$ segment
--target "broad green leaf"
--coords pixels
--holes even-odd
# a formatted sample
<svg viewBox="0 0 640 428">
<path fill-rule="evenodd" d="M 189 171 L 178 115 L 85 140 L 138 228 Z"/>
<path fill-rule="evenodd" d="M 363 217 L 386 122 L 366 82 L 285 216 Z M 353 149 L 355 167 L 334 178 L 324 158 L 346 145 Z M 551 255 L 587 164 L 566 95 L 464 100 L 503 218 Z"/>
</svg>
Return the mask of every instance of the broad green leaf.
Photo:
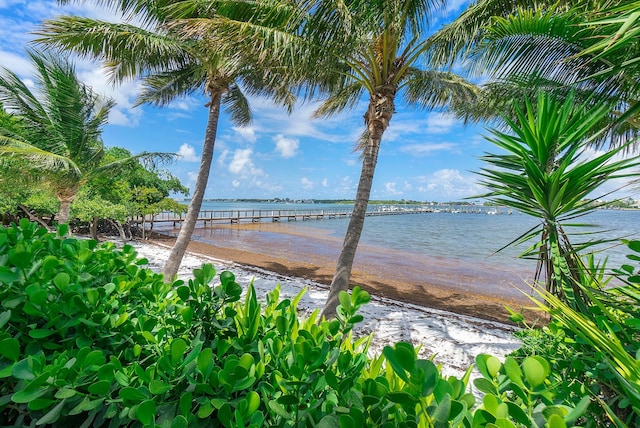
<svg viewBox="0 0 640 428">
<path fill-rule="evenodd" d="M 526 357 L 522 364 L 524 375 L 531 388 L 534 389 L 539 385 L 543 384 L 548 374 L 548 362 L 546 367 L 538 358 L 532 357 Z"/>
<path fill-rule="evenodd" d="M 156 409 L 156 405 L 154 401 L 149 399 L 150 400 L 146 400 L 139 404 L 136 410 L 136 418 L 146 425 L 151 424 L 155 417 Z"/>
<path fill-rule="evenodd" d="M 170 347 L 171 357 L 172 363 L 176 364 L 182 360 L 185 352 L 187 348 L 187 343 L 183 339 L 179 338 L 172 341 Z"/>
<path fill-rule="evenodd" d="M 485 362 L 489 375 L 493 378 L 497 377 L 502 366 L 502 364 L 499 359 L 493 356 L 489 356 L 486 360 Z"/>
<path fill-rule="evenodd" d="M 29 331 L 29 336 L 36 339 L 39 339 L 48 337 L 56 333 L 56 331 L 55 330 L 43 329 L 35 329 Z"/>
<path fill-rule="evenodd" d="M 126 400 L 130 400 L 136 402 L 140 402 L 150 397 L 135 388 L 130 387 L 126 387 L 121 389 L 119 393 L 120 397 Z"/>
<path fill-rule="evenodd" d="M 106 395 L 109 391 L 111 387 L 112 382 L 111 381 L 103 380 L 104 381 L 99 381 L 94 383 L 88 387 L 88 391 L 93 394 L 101 396 Z"/>
<path fill-rule="evenodd" d="M 165 393 L 171 389 L 171 385 L 159 380 L 152 380 L 149 384 L 149 390 L 152 394 L 156 395 L 160 395 Z"/>
<path fill-rule="evenodd" d="M 40 397 L 47 393 L 51 388 L 45 386 L 32 389 L 21 390 L 15 393 L 11 396 L 11 400 L 16 403 L 27 403 Z"/>
<path fill-rule="evenodd" d="M 20 344 L 18 340 L 14 338 L 7 338 L 0 341 L 0 355 L 14 362 L 18 361 L 20 354 Z"/>
<path fill-rule="evenodd" d="M 175 417 L 171 423 L 170 428 L 188 428 L 188 420 L 183 415 L 179 415 Z"/>
<path fill-rule="evenodd" d="M 25 380 L 32 380 L 36 378 L 32 370 L 30 361 L 30 357 L 20 360 L 20 361 L 13 365 L 12 374 L 15 378 Z"/>
<path fill-rule="evenodd" d="M 62 412 L 66 399 L 63 399 L 46 414 L 39 419 L 36 423 L 36 425 L 46 425 L 55 423 L 59 418 Z"/>
<path fill-rule="evenodd" d="M 68 286 L 70 282 L 70 275 L 65 272 L 61 272 L 56 275 L 53 280 L 54 285 L 59 289 L 59 290 L 64 292 Z"/>
<path fill-rule="evenodd" d="M 343 424 L 341 420 L 339 420 L 338 416 L 334 415 L 326 415 L 316 424 L 317 428 L 350 428 L 353 426 L 346 422 Z M 348 416 L 346 415 L 340 415 L 343 416 Z"/>
</svg>

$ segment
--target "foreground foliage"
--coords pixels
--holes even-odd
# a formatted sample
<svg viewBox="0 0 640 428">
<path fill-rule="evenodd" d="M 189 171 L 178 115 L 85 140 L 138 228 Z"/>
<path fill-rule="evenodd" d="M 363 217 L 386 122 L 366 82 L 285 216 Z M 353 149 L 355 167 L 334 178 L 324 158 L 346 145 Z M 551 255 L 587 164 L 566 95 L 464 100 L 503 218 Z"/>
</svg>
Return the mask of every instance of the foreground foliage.
<svg viewBox="0 0 640 428">
<path fill-rule="evenodd" d="M 280 299 L 277 288 L 260 304 L 251 284 L 242 299 L 242 289 L 231 272 L 217 273 L 210 264 L 194 270 L 192 279 L 166 284 L 162 276 L 142 267 L 147 260 L 137 260 L 133 247 L 127 245 L 119 249 L 109 242 L 97 247 L 96 241 L 67 238 L 64 225 L 55 234 L 24 220 L 0 231 L 0 424 L 4 426 L 162 426 L 167 427 L 208 426 L 243 427 L 247 426 L 396 427 L 462 426 L 466 427 L 523 426 L 569 426 L 581 411 L 565 405 L 550 380 L 549 363 L 537 356 L 516 364 L 512 358 L 502 365 L 495 357 L 479 355 L 478 364 L 482 377 L 474 382 L 485 395 L 480 404 L 468 390 L 469 371 L 462 379 L 444 378 L 431 360 L 418 359 L 413 345 L 401 342 L 385 348 L 381 356 L 367 357 L 368 337 L 352 339 L 352 326 L 363 319 L 357 312 L 371 297 L 356 287 L 351 294 L 341 293 L 337 319 L 318 321 L 317 311 L 306 320 L 299 320 L 296 307 L 302 293 L 292 299 Z"/>
<path fill-rule="evenodd" d="M 553 317 L 549 325 L 541 329 L 527 329 L 520 333 L 524 346 L 513 355 L 518 361 L 534 354 L 542 357 L 551 363 L 552 380 L 557 386 L 557 391 L 569 401 L 577 402 L 586 394 L 591 395 L 593 399 L 587 412 L 586 426 L 640 426 L 640 331 L 640 241 L 626 241 L 632 254 L 628 255 L 629 262 L 616 271 L 622 285 L 599 290 L 589 283 L 591 276 L 584 275 L 583 290 L 590 301 L 590 312 L 581 312 L 573 309 L 553 295 L 542 293 L 548 304 L 536 301 L 539 306 Z"/>
</svg>

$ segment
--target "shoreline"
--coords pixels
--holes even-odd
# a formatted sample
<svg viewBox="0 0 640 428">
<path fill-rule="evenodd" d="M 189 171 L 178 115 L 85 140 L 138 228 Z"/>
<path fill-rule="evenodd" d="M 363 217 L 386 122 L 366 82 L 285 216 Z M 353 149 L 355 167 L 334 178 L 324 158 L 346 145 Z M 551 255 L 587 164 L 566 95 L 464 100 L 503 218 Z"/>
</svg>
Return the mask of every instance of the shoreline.
<svg viewBox="0 0 640 428">
<path fill-rule="evenodd" d="M 418 265 L 411 260 L 402 260 L 395 264 L 393 251 L 377 254 L 370 248 L 363 248 L 359 246 L 357 259 L 352 272 L 351 286 L 358 285 L 374 296 L 411 304 L 420 307 L 440 310 L 500 323 L 511 324 L 505 304 L 516 311 L 522 310 L 527 320 L 531 321 L 540 318 L 541 314 L 531 309 L 534 305 L 523 292 L 510 284 L 501 284 L 502 288 L 508 287 L 513 292 L 503 294 L 476 285 L 478 270 L 466 271 L 464 267 L 458 266 L 451 272 L 451 267 Z M 305 236 L 295 231 L 284 239 L 272 230 L 262 230 L 260 237 L 268 235 L 265 242 L 253 236 L 243 238 L 251 245 L 240 245 L 232 239 L 216 239 L 215 243 L 198 241 L 195 233 L 187 249 L 190 253 L 229 262 L 242 268 L 255 268 L 286 277 L 310 280 L 328 289 L 332 279 L 336 261 L 334 242 L 323 241 L 317 236 Z M 175 241 L 172 231 L 153 231 L 149 236 L 149 242 L 164 246 L 172 246 Z M 211 234 L 238 233 L 252 229 L 251 224 L 238 227 L 223 226 L 216 232 L 211 228 Z M 289 243 L 290 238 L 304 239 L 292 248 L 284 247 L 283 242 Z M 520 281 L 524 284 L 524 280 L 516 277 L 510 279 Z M 312 241 L 316 246 L 304 247 Z M 487 272 L 488 278 L 496 272 Z"/>
</svg>

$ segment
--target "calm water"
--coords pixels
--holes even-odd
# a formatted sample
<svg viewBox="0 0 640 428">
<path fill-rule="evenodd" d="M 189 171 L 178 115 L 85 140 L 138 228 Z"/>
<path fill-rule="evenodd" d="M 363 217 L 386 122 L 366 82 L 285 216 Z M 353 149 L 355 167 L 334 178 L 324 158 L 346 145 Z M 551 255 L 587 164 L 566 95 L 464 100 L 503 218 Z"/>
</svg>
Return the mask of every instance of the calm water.
<svg viewBox="0 0 640 428">
<path fill-rule="evenodd" d="M 534 261 L 518 259 L 518 255 L 528 246 L 522 245 L 495 252 L 537 224 L 536 220 L 520 213 L 493 215 L 469 213 L 441 213 L 434 213 L 367 217 L 360 243 L 382 249 L 390 249 L 416 256 L 425 256 L 458 260 L 467 264 L 476 262 L 500 265 L 507 264 L 524 268 L 535 267 Z M 599 210 L 576 221 L 591 224 L 591 227 L 581 231 L 600 232 L 591 238 L 617 238 L 640 239 L 640 211 Z M 262 203 L 204 202 L 202 210 L 256 209 L 269 210 L 350 209 L 350 205 L 318 204 L 274 204 Z M 343 239 L 349 219 L 343 218 L 318 220 L 282 222 L 286 226 L 303 234 L 306 232 Z M 602 248 L 596 259 L 608 258 L 607 266 L 611 268 L 618 267 L 626 261 L 627 247 L 612 244 Z M 580 242 L 591 237 L 575 236 L 571 242 Z M 211 240 L 217 237 L 209 235 Z"/>
</svg>

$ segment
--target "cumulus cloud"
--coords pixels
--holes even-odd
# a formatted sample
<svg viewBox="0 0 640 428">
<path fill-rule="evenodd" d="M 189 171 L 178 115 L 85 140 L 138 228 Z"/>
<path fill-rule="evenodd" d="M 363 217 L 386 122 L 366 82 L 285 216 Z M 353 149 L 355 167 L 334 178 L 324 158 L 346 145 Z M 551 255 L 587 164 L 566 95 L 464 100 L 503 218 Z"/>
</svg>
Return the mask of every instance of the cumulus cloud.
<svg viewBox="0 0 640 428">
<path fill-rule="evenodd" d="M 187 143 L 183 143 L 180 147 L 177 153 L 176 153 L 180 159 L 180 160 L 188 162 L 199 162 L 200 158 L 196 154 L 195 148 Z"/>
<path fill-rule="evenodd" d="M 385 194 L 393 196 L 401 195 L 403 192 L 396 189 L 396 182 L 388 182 L 384 183 L 385 193 Z"/>
<path fill-rule="evenodd" d="M 229 164 L 228 170 L 232 173 L 238 175 L 241 177 L 258 176 L 264 175 L 263 170 L 256 167 L 252 158 L 253 154 L 253 150 L 249 148 L 245 149 L 237 149 L 234 153 L 233 158 Z"/>
<path fill-rule="evenodd" d="M 232 183 L 232 187 L 237 188 L 240 186 L 240 182 L 237 180 L 233 180 Z"/>
<path fill-rule="evenodd" d="M 314 183 L 310 180 L 305 177 L 302 177 L 300 181 L 301 184 L 304 190 L 310 190 L 314 187 Z"/>
<path fill-rule="evenodd" d="M 244 126 L 246 127 L 233 127 L 233 130 L 244 140 L 251 143 L 256 143 L 257 139 L 254 128 L 249 126 Z"/>
<path fill-rule="evenodd" d="M 455 125 L 456 121 L 455 117 L 449 114 L 443 113 L 433 113 L 428 116 L 427 121 L 427 132 L 434 134 L 440 134 L 450 132 L 454 125 Z"/>
<path fill-rule="evenodd" d="M 321 183 L 323 187 L 327 187 L 329 186 L 328 179 L 326 178 L 324 178 Z"/>
<path fill-rule="evenodd" d="M 286 159 L 291 158 L 297 155 L 297 151 L 299 146 L 299 141 L 295 139 L 285 138 L 283 134 L 279 134 L 272 138 L 276 145 L 276 150 L 280 155 L 281 157 Z"/>
<path fill-rule="evenodd" d="M 472 174 L 462 174 L 458 169 L 441 169 L 428 176 L 419 177 L 419 184 L 418 191 L 424 194 L 429 199 L 444 199 L 455 200 L 475 195 L 482 192 L 482 188 L 477 182 L 477 177 Z"/>
</svg>

